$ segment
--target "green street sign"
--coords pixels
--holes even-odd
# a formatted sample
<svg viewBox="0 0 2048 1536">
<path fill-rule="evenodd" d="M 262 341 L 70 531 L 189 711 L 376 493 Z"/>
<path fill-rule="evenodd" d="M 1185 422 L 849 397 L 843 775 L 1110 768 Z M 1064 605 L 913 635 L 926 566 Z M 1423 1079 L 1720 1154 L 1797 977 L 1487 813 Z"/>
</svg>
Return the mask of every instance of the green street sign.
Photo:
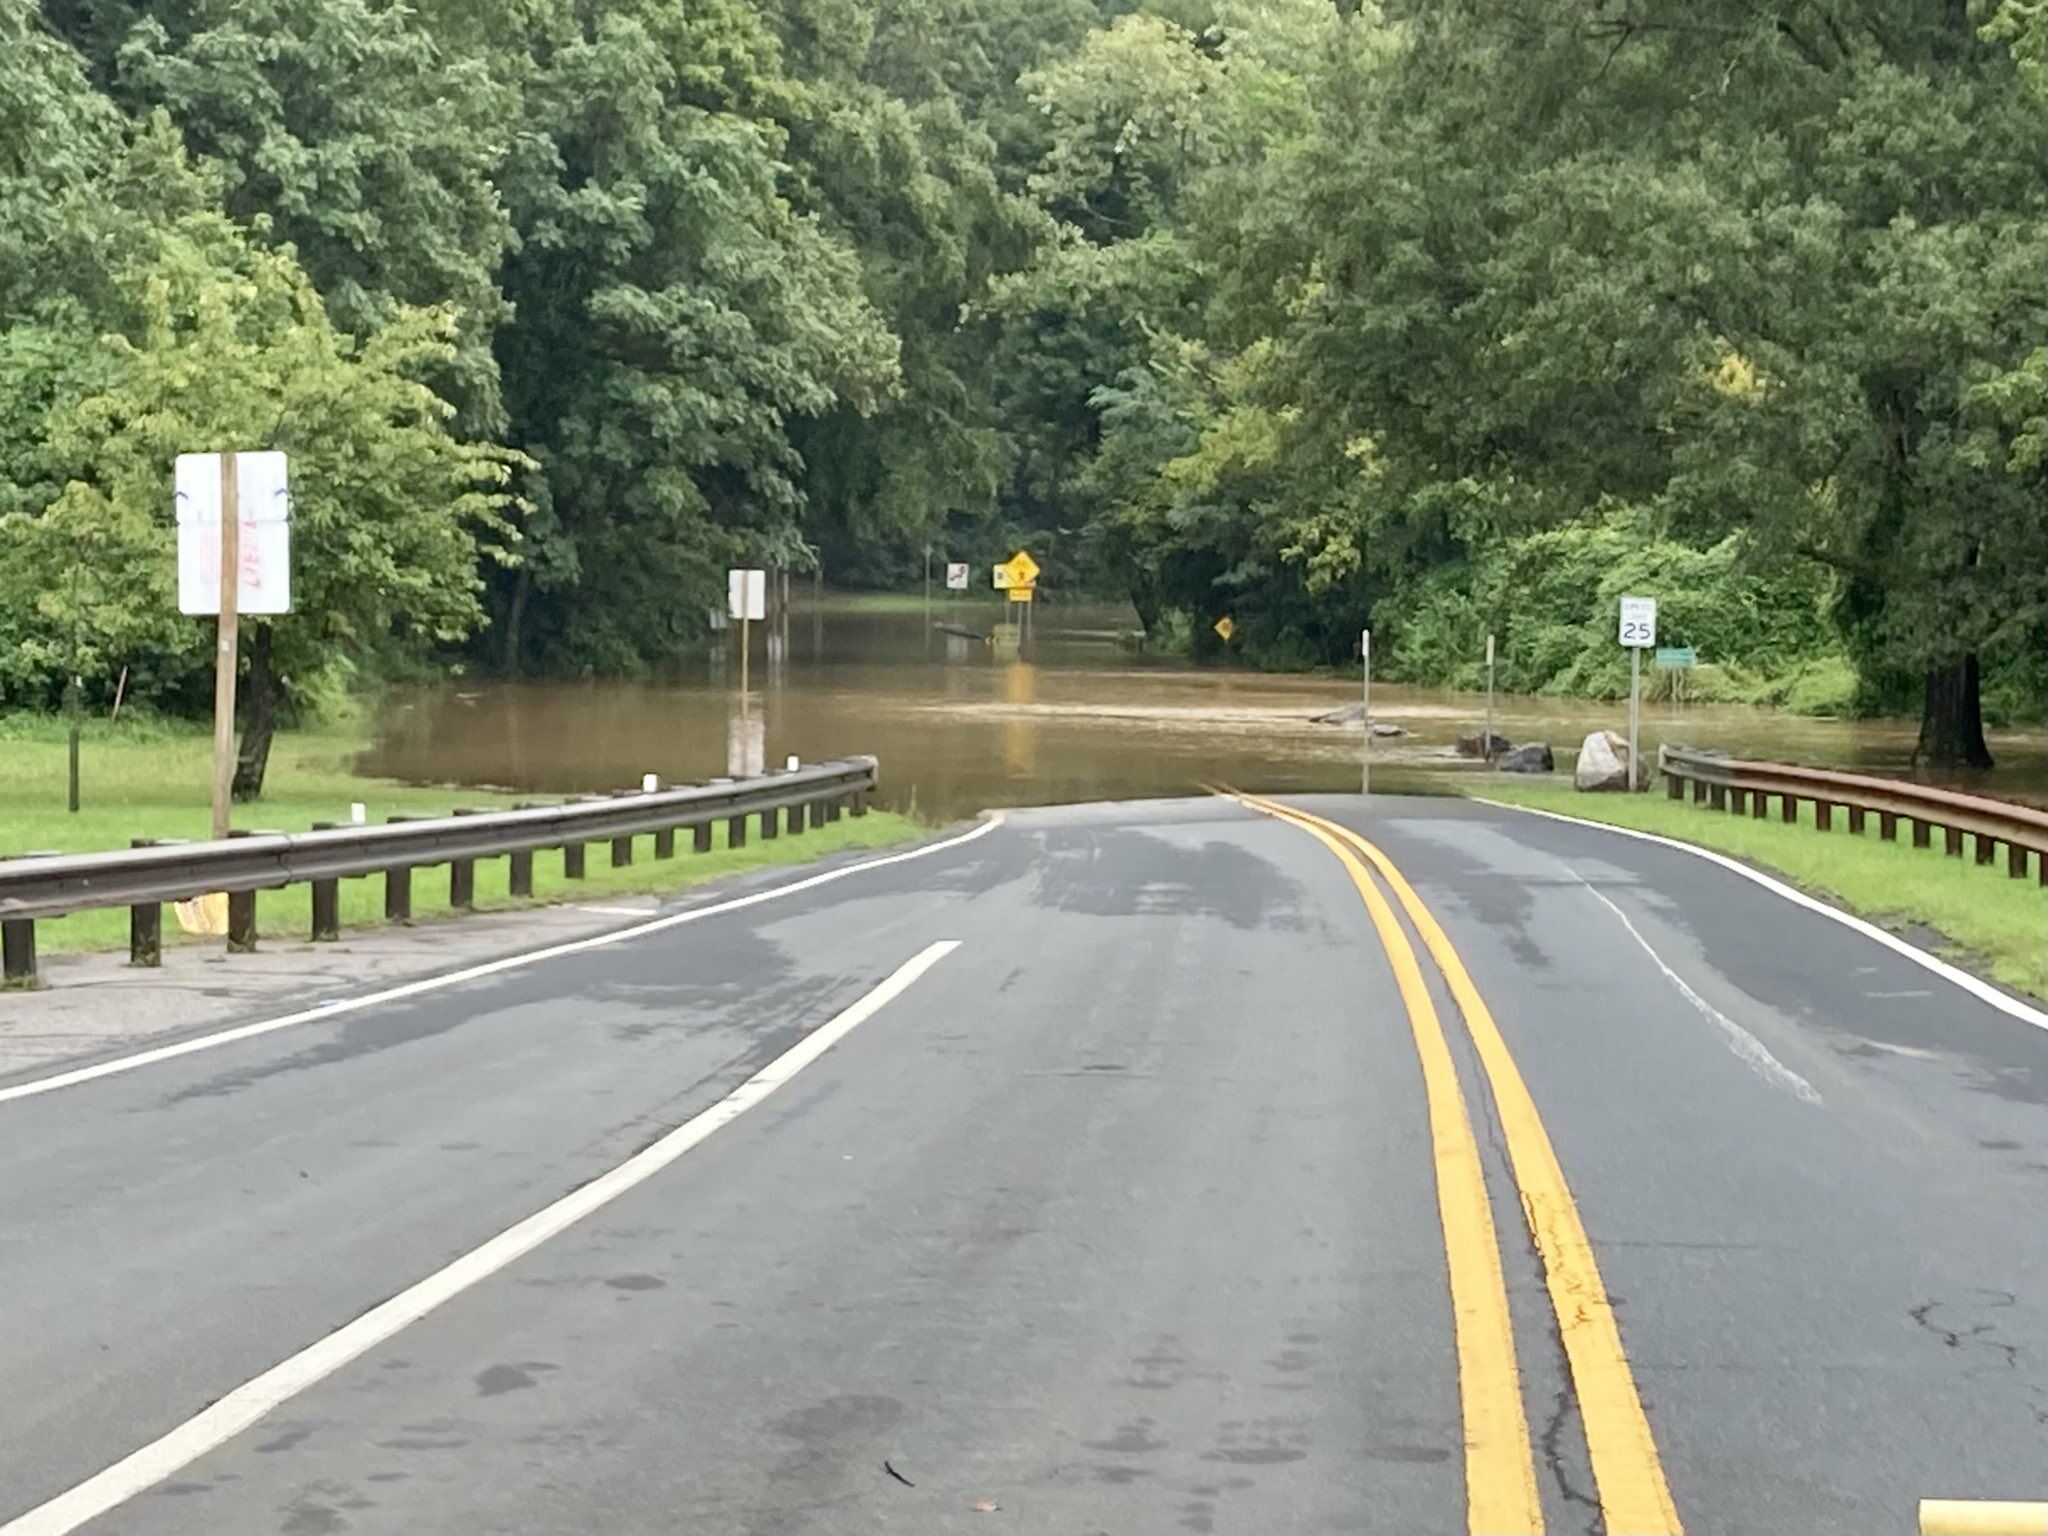
<svg viewBox="0 0 2048 1536">
<path fill-rule="evenodd" d="M 1692 669 L 1696 663 L 1696 650 L 1692 647 L 1659 647 L 1655 649 L 1654 663 L 1656 667 L 1666 669 Z"/>
</svg>

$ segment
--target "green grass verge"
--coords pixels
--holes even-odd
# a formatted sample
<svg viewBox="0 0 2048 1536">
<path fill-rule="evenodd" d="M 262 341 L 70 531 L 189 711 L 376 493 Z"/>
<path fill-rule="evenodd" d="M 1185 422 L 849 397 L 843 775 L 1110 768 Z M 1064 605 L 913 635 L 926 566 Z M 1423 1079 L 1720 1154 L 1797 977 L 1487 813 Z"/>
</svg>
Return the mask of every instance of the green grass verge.
<svg viewBox="0 0 2048 1536">
<path fill-rule="evenodd" d="M 1874 818 L 1865 836 L 1850 835 L 1840 814 L 1831 833 L 1816 831 L 1811 804 L 1802 805 L 1799 824 L 1784 824 L 1774 803 L 1770 820 L 1760 821 L 1669 799 L 1661 791 L 1634 797 L 1578 793 L 1567 785 L 1518 782 L 1502 775 L 1467 791 L 1473 795 L 1651 832 L 1724 852 L 1784 876 L 1789 882 L 1887 928 L 1922 939 L 1929 928 L 1939 935 L 1945 957 L 2035 997 L 2048 997 L 2048 894 L 2033 875 L 2021 882 L 2006 875 L 2003 858 L 1990 867 L 1944 855 L 1939 837 L 1931 849 L 1915 849 L 1906 835 L 1891 844 L 1877 838 Z"/>
<path fill-rule="evenodd" d="M 61 723 L 18 719 L 0 722 L 0 854 L 45 850 L 75 852 L 126 846 L 135 837 L 205 839 L 210 829 L 210 737 L 188 728 L 141 722 L 112 729 L 99 722 L 88 728 L 81 755 L 82 811 L 71 815 L 66 808 L 67 747 Z M 676 859 L 654 861 L 652 835 L 635 839 L 633 865 L 613 869 L 608 841 L 589 845 L 583 881 L 566 880 L 559 851 L 537 854 L 533 902 L 510 898 L 506 859 L 485 860 L 476 867 L 476 906 L 484 910 L 626 894 L 667 892 L 721 876 L 807 861 L 827 854 L 904 842 L 928 829 L 910 817 L 874 811 L 796 835 L 762 842 L 754 820 L 746 848 L 728 848 L 724 822 L 716 824 L 713 851 L 692 854 L 690 830 L 681 831 Z M 471 789 L 409 785 L 354 774 L 349 765 L 365 743 L 357 732 L 338 728 L 280 735 L 275 745 L 262 801 L 235 807 L 234 825 L 255 830 L 304 831 L 315 821 L 348 821 L 351 801 L 363 802 L 372 821 L 400 813 L 445 815 L 457 807 L 503 808 L 519 797 Z M 116 908 L 38 922 L 37 946 L 43 954 L 126 948 L 128 912 Z M 299 885 L 258 894 L 258 932 L 273 942 L 303 941 L 310 928 L 310 887 Z M 383 880 L 375 875 L 341 883 L 341 915 L 344 926 L 363 927 L 383 922 Z M 416 921 L 450 913 L 446 868 L 416 869 L 411 897 Z M 167 912 L 166 943 L 182 939 Z"/>
</svg>

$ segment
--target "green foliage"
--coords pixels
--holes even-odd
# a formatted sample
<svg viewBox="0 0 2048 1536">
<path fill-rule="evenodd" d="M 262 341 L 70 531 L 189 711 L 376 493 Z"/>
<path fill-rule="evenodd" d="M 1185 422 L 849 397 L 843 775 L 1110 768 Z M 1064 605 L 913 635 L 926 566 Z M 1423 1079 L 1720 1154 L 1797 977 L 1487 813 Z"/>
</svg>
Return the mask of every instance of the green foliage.
<svg viewBox="0 0 2048 1536">
<path fill-rule="evenodd" d="M 1809 708 L 1898 705 L 1926 687 L 1930 752 L 1971 755 L 1978 675 L 1993 713 L 2039 713 L 2048 633 L 2048 304 L 2038 254 L 2048 210 L 2048 7 L 2039 0 L 1892 0 L 1824 9 L 1799 1 L 1386 0 L 525 0 L 480 9 L 446 0 L 0 0 L 0 532 L 11 599 L 0 615 L 0 697 L 39 700 L 68 668 L 128 669 L 146 706 L 204 708 L 198 628 L 165 617 L 168 455 L 198 433 L 300 453 L 304 612 L 274 628 L 279 663 L 299 684 L 449 661 L 610 673 L 661 664 L 698 641 L 728 563 L 766 563 L 885 583 L 914 577 L 926 546 L 979 561 L 1027 542 L 1063 590 L 1127 594 L 1150 630 L 1212 653 L 1215 617 L 1237 621 L 1232 651 L 1269 666 L 1341 661 L 1370 623 L 1405 676 L 1467 683 L 1485 630 L 1506 636 L 1515 687 L 1608 693 L 1619 685 L 1610 606 L 1629 587 L 1664 597 L 1667 632 L 1711 656 L 1700 690 Z"/>
</svg>

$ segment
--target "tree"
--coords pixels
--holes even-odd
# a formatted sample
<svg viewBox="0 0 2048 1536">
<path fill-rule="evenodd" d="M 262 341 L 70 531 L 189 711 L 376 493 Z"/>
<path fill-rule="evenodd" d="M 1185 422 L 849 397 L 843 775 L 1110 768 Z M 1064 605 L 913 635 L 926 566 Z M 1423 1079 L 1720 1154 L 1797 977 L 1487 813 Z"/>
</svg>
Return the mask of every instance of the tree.
<svg viewBox="0 0 2048 1536">
<path fill-rule="evenodd" d="M 225 215 L 202 206 L 172 215 L 113 273 L 115 290 L 131 320 L 105 340 L 106 371 L 91 391 L 56 404 L 48 422 L 48 452 L 64 487 L 40 514 L 16 513 L 4 525 L 8 569 L 35 591 L 64 591 L 56 575 L 88 550 L 106 597 L 87 614 L 71 614 L 106 667 L 132 657 L 187 694 L 202 691 L 212 654 L 202 626 L 176 614 L 169 473 L 177 452 L 282 447 L 293 461 L 293 613 L 251 624 L 237 796 L 259 795 L 278 710 L 318 677 L 396 657 L 417 657 L 461 640 L 482 621 L 480 561 L 508 559 L 513 532 L 506 485 L 517 456 L 453 436 L 450 406 L 421 379 L 450 361 L 456 328 L 448 311 L 399 309 L 362 344 L 334 327 L 310 281 L 288 251 L 263 247 Z M 161 118 L 129 151 L 116 179 L 172 189 L 203 206 L 208 189 Z"/>
<path fill-rule="evenodd" d="M 532 658 L 557 667 L 634 670 L 698 635 L 727 565 L 737 560 L 799 563 L 802 467 L 789 426 L 840 409 L 872 413 L 899 378 L 896 341 L 863 293 L 856 256 L 783 194 L 782 132 L 758 115 L 785 97 L 773 40 L 735 11 L 705 15 L 674 0 L 654 0 L 635 15 L 613 14 L 552 41 L 547 67 L 528 88 L 532 132 L 509 190 L 522 244 L 505 271 L 517 318 L 498 338 L 516 440 L 539 460 L 546 477 L 532 525 L 533 557 L 501 591 L 505 662 Z"/>
<path fill-rule="evenodd" d="M 111 57 L 114 96 L 136 113 L 167 109 L 193 151 L 219 164 L 225 211 L 247 226 L 263 217 L 276 239 L 291 243 L 339 327 L 364 338 L 409 306 L 447 305 L 457 321 L 453 352 L 438 364 L 441 390 L 462 407 L 465 430 L 488 437 L 504 426 L 490 336 L 507 314 L 494 277 L 512 234 L 496 183 L 518 97 L 477 58 L 450 54 L 403 8 L 356 0 L 175 0 L 141 9 Z"/>
</svg>

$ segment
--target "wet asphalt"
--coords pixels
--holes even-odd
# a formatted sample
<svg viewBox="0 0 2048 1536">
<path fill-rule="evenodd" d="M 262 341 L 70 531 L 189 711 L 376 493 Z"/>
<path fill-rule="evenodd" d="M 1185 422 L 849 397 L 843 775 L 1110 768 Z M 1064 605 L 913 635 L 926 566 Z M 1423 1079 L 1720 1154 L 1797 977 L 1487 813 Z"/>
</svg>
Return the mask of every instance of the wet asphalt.
<svg viewBox="0 0 2048 1536">
<path fill-rule="evenodd" d="M 1464 1528 L 1456 1362 L 1420 1072 L 1389 967 L 1342 866 L 1307 834 L 1218 800 L 1015 811 L 988 837 L 775 902 L 0 1107 L 0 1528 L 688 1119 L 938 938 L 962 946 L 781 1092 L 654 1178 L 295 1398 L 240 1436 L 85 1528 L 94 1533 L 843 1533 L 889 1531 L 1460 1533 Z M 1576 1196 L 1688 1532 L 1909 1532 L 1919 1496 L 2048 1497 L 2048 1038 L 1869 939 L 1686 853 L 1460 801 L 1300 799 L 1376 839 L 1438 914 L 1504 1029 Z M 1548 1529 L 1599 1530 L 1575 1403 L 1482 1078 L 1439 989 L 1491 1179 Z"/>
</svg>

